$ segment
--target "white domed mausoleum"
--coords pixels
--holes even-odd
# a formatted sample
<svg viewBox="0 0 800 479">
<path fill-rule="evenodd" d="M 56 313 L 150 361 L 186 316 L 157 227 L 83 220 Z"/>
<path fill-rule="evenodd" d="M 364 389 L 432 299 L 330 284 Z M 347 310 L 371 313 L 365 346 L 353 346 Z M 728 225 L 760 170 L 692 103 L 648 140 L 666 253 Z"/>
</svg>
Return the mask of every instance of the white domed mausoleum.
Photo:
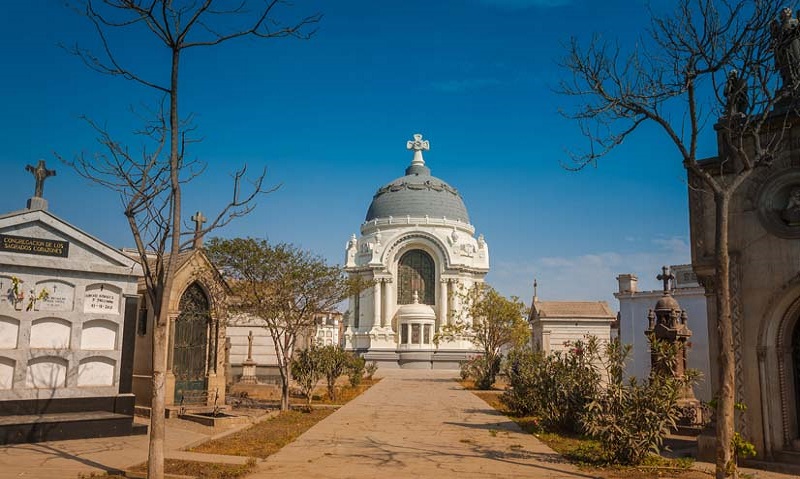
<svg viewBox="0 0 800 479">
<path fill-rule="evenodd" d="M 383 367 L 452 369 L 476 351 L 474 345 L 467 340 L 434 343 L 434 336 L 441 326 L 458 319 L 471 321 L 461 315 L 456 291 L 482 281 L 489 270 L 489 248 L 482 235 L 477 237 L 459 191 L 432 175 L 423 158 L 423 151 L 429 150 L 429 142 L 417 133 L 406 147 L 413 152 L 413 160 L 403 176 L 378 189 L 371 202 L 358 239 L 354 233 L 346 247 L 346 269 L 350 275 L 360 275 L 375 281 L 374 286 L 351 298 L 345 336 L 346 349 L 360 353 L 369 361 L 375 360 Z"/>
</svg>

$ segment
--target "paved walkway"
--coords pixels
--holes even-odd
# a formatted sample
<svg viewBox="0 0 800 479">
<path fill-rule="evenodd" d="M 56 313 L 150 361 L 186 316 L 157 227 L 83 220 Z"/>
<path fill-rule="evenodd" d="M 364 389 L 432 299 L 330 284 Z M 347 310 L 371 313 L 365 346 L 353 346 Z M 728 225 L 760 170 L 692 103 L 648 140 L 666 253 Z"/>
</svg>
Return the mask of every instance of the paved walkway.
<svg viewBox="0 0 800 479">
<path fill-rule="evenodd" d="M 258 465 L 258 470 L 247 479 L 311 477 L 318 478 L 370 478 L 387 475 L 398 478 L 538 478 L 590 478 L 594 477 L 570 465 L 531 435 L 522 433 L 514 423 L 496 412 L 469 391 L 462 390 L 453 379 L 455 372 L 429 371 L 384 371 L 384 379 L 365 393 L 313 427 L 294 442 Z M 87 474 L 112 469 L 124 469 L 145 461 L 147 454 L 147 436 L 65 441 L 0 447 L 0 479 L 13 478 L 76 479 L 79 473 Z M 246 458 L 188 453 L 180 450 L 209 438 L 217 431 L 184 421 L 170 420 L 167 430 L 166 457 L 175 458 L 215 460 L 221 462 L 242 463 Z M 748 470 L 756 479 L 789 479 L 795 476 Z"/>
<path fill-rule="evenodd" d="M 531 435 L 522 433 L 514 423 L 492 410 L 481 400 L 468 391 L 463 390 L 453 381 L 454 371 L 383 371 L 384 379 L 364 394 L 318 424 L 292 443 L 260 464 L 259 471 L 248 477 L 254 479 L 297 477 L 334 478 L 369 478 L 387 474 L 392 477 L 447 478 L 588 478 L 592 477 L 571 466 Z"/>
</svg>

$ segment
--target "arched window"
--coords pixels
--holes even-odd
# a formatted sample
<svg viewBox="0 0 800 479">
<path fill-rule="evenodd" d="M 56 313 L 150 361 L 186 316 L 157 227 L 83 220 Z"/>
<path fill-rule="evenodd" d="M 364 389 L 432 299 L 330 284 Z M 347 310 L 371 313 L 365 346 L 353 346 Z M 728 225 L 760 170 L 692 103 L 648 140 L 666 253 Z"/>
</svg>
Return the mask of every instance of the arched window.
<svg viewBox="0 0 800 479">
<path fill-rule="evenodd" d="M 412 250 L 407 252 L 401 257 L 398 267 L 398 295 L 397 300 L 398 304 L 409 304 L 413 303 L 414 292 L 418 292 L 420 304 L 435 305 L 435 265 L 433 260 L 429 254 L 421 250 Z"/>
</svg>

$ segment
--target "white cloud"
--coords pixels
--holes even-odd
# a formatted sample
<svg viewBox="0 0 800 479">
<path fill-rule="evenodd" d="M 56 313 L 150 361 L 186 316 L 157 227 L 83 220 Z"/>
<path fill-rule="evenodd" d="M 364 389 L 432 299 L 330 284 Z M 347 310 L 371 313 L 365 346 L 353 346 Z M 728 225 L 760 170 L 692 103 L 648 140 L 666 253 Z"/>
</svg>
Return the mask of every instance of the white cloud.
<svg viewBox="0 0 800 479">
<path fill-rule="evenodd" d="M 528 304 L 532 296 L 532 284 L 534 277 L 539 281 L 538 296 L 543 300 L 606 300 L 614 310 L 619 306 L 613 294 L 617 289 L 616 277 L 623 273 L 632 273 L 638 276 L 640 290 L 658 289 L 660 284 L 656 279 L 662 265 L 686 264 L 690 262 L 690 248 L 686 238 L 672 237 L 651 240 L 652 250 L 645 252 L 608 252 L 594 253 L 571 257 L 546 257 L 534 258 L 527 262 L 502 262 L 493 264 L 488 281 L 503 294 L 519 296 Z"/>
</svg>

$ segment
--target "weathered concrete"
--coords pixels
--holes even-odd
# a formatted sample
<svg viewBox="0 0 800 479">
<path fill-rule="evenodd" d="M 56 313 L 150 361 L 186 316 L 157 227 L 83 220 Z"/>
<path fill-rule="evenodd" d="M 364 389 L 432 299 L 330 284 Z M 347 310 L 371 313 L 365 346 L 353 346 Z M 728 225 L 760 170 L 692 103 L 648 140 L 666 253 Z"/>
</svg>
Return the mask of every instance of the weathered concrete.
<svg viewBox="0 0 800 479">
<path fill-rule="evenodd" d="M 296 477 L 339 478 L 366 478 L 384 474 L 394 477 L 479 478 L 493 477 L 558 478 L 593 478 L 569 464 L 531 435 L 522 433 L 514 423 L 497 413 L 470 392 L 462 389 L 453 379 L 456 373 L 452 371 L 420 370 L 383 370 L 384 379 L 361 396 L 313 427 L 294 442 L 260 464 L 258 472 L 249 477 L 256 479 Z"/>
</svg>

